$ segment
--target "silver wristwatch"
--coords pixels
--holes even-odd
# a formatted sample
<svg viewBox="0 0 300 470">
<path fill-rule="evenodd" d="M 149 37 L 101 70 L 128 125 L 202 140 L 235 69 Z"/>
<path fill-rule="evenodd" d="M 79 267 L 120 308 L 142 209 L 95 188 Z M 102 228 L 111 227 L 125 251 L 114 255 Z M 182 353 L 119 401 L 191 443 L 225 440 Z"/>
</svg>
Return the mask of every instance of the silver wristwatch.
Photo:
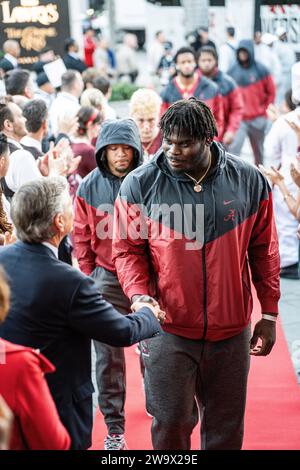
<svg viewBox="0 0 300 470">
<path fill-rule="evenodd" d="M 154 298 L 148 295 L 142 295 L 138 297 L 135 301 L 136 302 L 143 302 L 152 304 L 156 302 Z"/>
</svg>

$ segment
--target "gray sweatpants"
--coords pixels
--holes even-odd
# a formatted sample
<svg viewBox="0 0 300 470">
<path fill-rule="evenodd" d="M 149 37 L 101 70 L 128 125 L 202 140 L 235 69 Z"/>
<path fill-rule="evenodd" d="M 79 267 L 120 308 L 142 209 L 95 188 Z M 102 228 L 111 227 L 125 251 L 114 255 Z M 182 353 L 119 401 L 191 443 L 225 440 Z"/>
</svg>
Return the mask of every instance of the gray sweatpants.
<svg viewBox="0 0 300 470">
<path fill-rule="evenodd" d="M 125 416 L 124 409 L 126 394 L 126 375 L 124 349 L 110 346 L 94 340 L 96 355 L 96 377 L 98 389 L 98 399 L 99 407 L 103 415 L 109 434 L 123 434 L 125 430 Z M 130 304 L 128 299 L 123 292 L 116 275 L 98 266 L 90 276 L 94 279 L 99 290 L 105 299 L 110 303 L 122 314 L 128 314 L 130 311 Z"/>
<path fill-rule="evenodd" d="M 141 346 L 145 367 L 145 383 L 147 411 L 154 417 L 152 425 L 152 442 L 154 450 L 190 450 L 191 442 L 191 434 L 199 419 L 198 407 L 201 415 L 201 441 L 203 450 L 239 450 L 242 446 L 243 439 L 247 381 L 250 363 L 250 324 L 242 333 L 232 338 L 216 342 L 212 342 L 200 340 L 195 341 L 169 334 L 143 341 Z"/>
<path fill-rule="evenodd" d="M 228 147 L 228 151 L 234 155 L 240 156 L 247 135 L 249 138 L 255 159 L 255 165 L 263 164 L 264 148 L 264 141 L 269 122 L 266 118 L 262 117 L 257 118 L 252 120 L 246 121 L 242 121 L 240 125 L 239 129 L 235 135 L 233 143 Z"/>
</svg>

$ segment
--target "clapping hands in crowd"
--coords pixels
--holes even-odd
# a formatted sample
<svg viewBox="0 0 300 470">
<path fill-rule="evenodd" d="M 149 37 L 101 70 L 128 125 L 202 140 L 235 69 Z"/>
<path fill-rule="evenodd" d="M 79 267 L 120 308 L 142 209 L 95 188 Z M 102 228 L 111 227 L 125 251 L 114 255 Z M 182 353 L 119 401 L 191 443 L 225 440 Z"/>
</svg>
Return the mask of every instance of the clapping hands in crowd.
<svg viewBox="0 0 300 470">
<path fill-rule="evenodd" d="M 76 171 L 81 161 L 81 156 L 75 157 L 74 156 L 68 139 L 65 138 L 60 140 L 56 146 L 52 143 L 48 152 L 40 161 L 40 165 L 39 168 L 43 176 L 67 176 L 71 174 Z"/>
</svg>

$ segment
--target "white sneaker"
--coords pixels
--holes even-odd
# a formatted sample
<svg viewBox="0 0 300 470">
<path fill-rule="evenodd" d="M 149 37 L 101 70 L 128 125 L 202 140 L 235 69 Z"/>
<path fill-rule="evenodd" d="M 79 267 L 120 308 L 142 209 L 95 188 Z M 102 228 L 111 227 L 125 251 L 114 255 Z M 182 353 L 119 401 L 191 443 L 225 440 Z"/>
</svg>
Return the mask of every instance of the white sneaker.
<svg viewBox="0 0 300 470">
<path fill-rule="evenodd" d="M 115 451 L 117 451 L 128 450 L 126 442 L 123 434 L 113 434 L 107 436 L 104 442 L 104 450 Z"/>
</svg>

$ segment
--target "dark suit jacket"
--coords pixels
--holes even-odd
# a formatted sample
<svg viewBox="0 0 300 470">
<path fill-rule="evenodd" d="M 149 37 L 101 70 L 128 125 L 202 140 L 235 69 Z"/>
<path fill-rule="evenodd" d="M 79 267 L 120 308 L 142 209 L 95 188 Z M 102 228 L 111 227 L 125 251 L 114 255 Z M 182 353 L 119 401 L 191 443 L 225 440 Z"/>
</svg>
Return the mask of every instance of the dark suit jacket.
<svg viewBox="0 0 300 470">
<path fill-rule="evenodd" d="M 14 66 L 10 61 L 3 57 L 0 61 L 0 69 L 1 69 L 6 73 L 12 70 L 14 70 L 15 67 Z"/>
<path fill-rule="evenodd" d="M 44 65 L 45 65 L 48 63 L 40 60 L 34 64 L 32 68 L 33 71 L 38 75 L 44 72 Z"/>
<path fill-rule="evenodd" d="M 72 440 L 72 449 L 87 449 L 91 444 L 91 435 L 93 419 L 92 408 L 92 394 L 94 390 L 91 379 L 91 338 L 118 347 L 131 345 L 141 340 L 162 333 L 159 324 L 150 310 L 146 308 L 134 315 L 123 316 L 104 300 L 95 287 L 94 281 L 77 270 L 57 260 L 50 249 L 40 244 L 34 245 L 18 242 L 14 245 L 0 249 L 0 263 L 6 271 L 12 294 L 10 311 L 6 321 L 0 327 L 0 337 L 14 343 L 38 349 L 56 366 L 56 372 L 47 378 L 48 383 L 62 421 L 69 432 Z"/>
<path fill-rule="evenodd" d="M 79 59 L 76 59 L 68 54 L 66 54 L 63 58 L 63 62 L 64 62 L 67 69 L 75 70 L 80 72 L 81 73 L 87 69 L 87 67 L 83 61 Z"/>
</svg>

